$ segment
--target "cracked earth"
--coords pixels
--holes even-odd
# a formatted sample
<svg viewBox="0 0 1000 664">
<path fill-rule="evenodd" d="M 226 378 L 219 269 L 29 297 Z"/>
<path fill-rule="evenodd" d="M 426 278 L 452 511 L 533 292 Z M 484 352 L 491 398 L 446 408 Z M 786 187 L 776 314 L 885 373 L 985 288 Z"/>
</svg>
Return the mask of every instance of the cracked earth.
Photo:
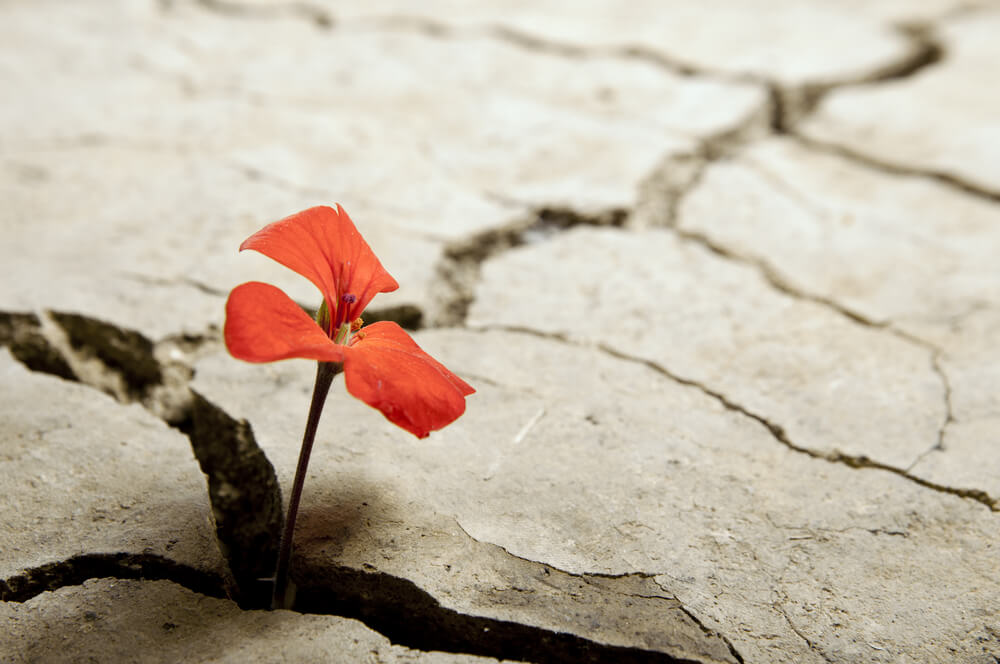
<svg viewBox="0 0 1000 664">
<path fill-rule="evenodd" d="M 995 85 L 1000 7 L 994 0 L 743 2 L 520 3 L 281 0 L 146 0 L 88 3 L 14 0 L 0 5 L 0 193 L 0 260 L 0 489 L 0 662 L 406 662 L 1000 663 L 1000 96 Z M 220 335 L 225 297 L 234 285 L 252 279 L 276 283 L 308 309 L 319 304 L 311 283 L 262 257 L 236 253 L 241 240 L 265 224 L 307 206 L 342 202 L 401 288 L 376 300 L 364 318 L 397 320 L 435 356 L 477 388 L 463 418 L 419 443 L 335 386 L 320 427 L 299 520 L 294 561 L 295 611 L 263 611 L 314 373 L 306 361 L 250 366 L 227 356 Z"/>
</svg>

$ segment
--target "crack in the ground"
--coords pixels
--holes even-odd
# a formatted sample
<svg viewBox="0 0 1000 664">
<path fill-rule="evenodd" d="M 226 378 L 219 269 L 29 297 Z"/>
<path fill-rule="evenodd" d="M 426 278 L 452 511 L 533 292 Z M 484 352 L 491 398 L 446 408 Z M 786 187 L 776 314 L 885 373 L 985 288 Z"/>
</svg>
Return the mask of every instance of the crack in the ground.
<svg viewBox="0 0 1000 664">
<path fill-rule="evenodd" d="M 789 87 L 767 79 L 761 81 L 767 88 L 771 97 L 773 114 L 770 123 L 774 134 L 791 134 L 797 125 L 814 111 L 825 96 L 837 89 L 877 84 L 913 76 L 938 63 L 946 56 L 943 44 L 934 36 L 931 25 L 913 23 L 895 26 L 896 30 L 910 42 L 911 50 L 896 61 L 857 77 L 834 81 L 810 83 Z"/>
<path fill-rule="evenodd" d="M 0 579 L 0 601 L 24 602 L 46 591 L 53 591 L 63 587 L 81 585 L 84 581 L 95 578 L 109 578 L 155 580 L 169 580 L 200 594 L 218 598 L 228 598 L 231 588 L 226 579 L 154 554 L 116 553 L 86 553 L 61 561 L 49 563 L 23 571 L 7 579 Z"/>
<path fill-rule="evenodd" d="M 779 613 L 783 616 L 790 630 L 800 638 L 806 645 L 808 649 L 818 654 L 824 661 L 833 663 L 833 660 L 827 655 L 811 640 L 798 628 L 788 615 L 787 612 L 782 604 L 777 604 L 775 607 Z"/>
<path fill-rule="evenodd" d="M 323 568 L 321 579 L 303 579 L 294 609 L 307 613 L 336 615 L 359 620 L 397 644 L 416 650 L 460 653 L 540 664 L 555 664 L 563 662 L 642 664 L 703 664 L 724 660 L 679 658 L 663 652 L 633 647 L 609 645 L 573 634 L 509 621 L 465 614 L 441 605 L 438 600 L 409 580 L 379 572 L 364 571 L 342 566 Z"/>
<path fill-rule="evenodd" d="M 943 351 L 936 349 L 932 352 L 931 365 L 942 384 L 944 392 L 945 415 L 938 431 L 937 437 L 933 445 L 923 452 L 919 454 L 905 470 L 908 474 L 914 468 L 927 456 L 937 451 L 944 451 L 948 427 L 956 421 L 954 416 L 952 392 L 950 381 L 941 363 Z"/>
<path fill-rule="evenodd" d="M 79 314 L 52 311 L 47 314 L 64 332 L 72 354 L 96 359 L 108 370 L 121 378 L 123 386 L 131 400 L 141 400 L 153 385 L 163 384 L 163 376 L 160 363 L 155 359 L 153 342 L 141 333 L 123 328 L 100 320 Z M 127 395 L 116 394 L 120 399 Z"/>
<path fill-rule="evenodd" d="M 905 166 L 889 159 L 882 159 L 868 153 L 831 141 L 821 140 L 792 130 L 788 135 L 804 146 L 817 151 L 831 154 L 887 174 L 929 179 L 962 192 L 993 203 L 1000 203 L 1000 191 L 987 188 L 966 181 L 948 171 Z"/>
<path fill-rule="evenodd" d="M 257 444 L 250 424 L 245 420 L 236 420 L 196 392 L 191 391 L 189 417 L 180 427 L 189 437 L 195 456 L 207 478 L 209 493 L 220 549 L 231 570 L 237 585 L 236 599 L 242 608 L 266 608 L 270 602 L 273 574 L 283 521 L 283 505 L 280 486 L 272 464 Z"/>
<path fill-rule="evenodd" d="M 489 258 L 512 248 L 544 240 L 561 231 L 583 225 L 610 227 L 620 227 L 624 224 L 627 213 L 625 209 L 615 208 L 591 215 L 585 215 L 567 208 L 549 207 L 537 209 L 529 215 L 520 217 L 504 226 L 483 231 L 469 238 L 451 243 L 446 246 L 436 269 L 438 278 L 433 286 L 432 297 L 438 304 L 430 322 L 433 327 L 462 326 L 475 296 L 474 292 L 479 279 L 482 264 Z"/>
<path fill-rule="evenodd" d="M 744 664 L 744 660 L 742 656 L 738 651 L 730 640 L 724 635 L 712 629 L 703 623 L 696 615 L 696 614 L 682 603 L 679 603 L 680 610 L 688 616 L 702 631 L 707 637 L 715 636 L 723 639 L 731 654 L 738 663 Z"/>
<path fill-rule="evenodd" d="M 0 312 L 0 345 L 8 348 L 13 356 L 30 370 L 54 375 L 69 380 L 77 380 L 78 377 L 61 352 L 56 348 L 43 331 L 43 321 L 34 313 Z"/>
</svg>

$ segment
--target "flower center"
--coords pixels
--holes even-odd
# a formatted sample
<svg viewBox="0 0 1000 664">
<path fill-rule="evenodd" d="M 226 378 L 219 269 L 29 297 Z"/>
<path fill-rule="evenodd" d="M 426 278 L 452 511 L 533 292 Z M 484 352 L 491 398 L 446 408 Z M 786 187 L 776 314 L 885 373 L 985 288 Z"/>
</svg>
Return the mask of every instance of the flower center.
<svg viewBox="0 0 1000 664">
<path fill-rule="evenodd" d="M 348 313 L 350 305 L 356 303 L 358 298 L 354 293 L 344 293 L 340 298 L 340 302 L 337 307 L 336 315 L 331 328 L 332 331 L 338 331 L 344 324 L 349 322 Z"/>
<path fill-rule="evenodd" d="M 349 306 L 357 302 L 357 296 L 352 293 L 346 293 L 341 296 L 341 306 L 338 306 L 337 316 L 334 325 L 331 327 L 333 332 L 332 337 L 335 343 L 343 345 L 349 345 L 353 334 L 358 333 L 363 323 L 362 319 L 359 317 L 352 321 L 348 319 L 348 312 Z"/>
</svg>

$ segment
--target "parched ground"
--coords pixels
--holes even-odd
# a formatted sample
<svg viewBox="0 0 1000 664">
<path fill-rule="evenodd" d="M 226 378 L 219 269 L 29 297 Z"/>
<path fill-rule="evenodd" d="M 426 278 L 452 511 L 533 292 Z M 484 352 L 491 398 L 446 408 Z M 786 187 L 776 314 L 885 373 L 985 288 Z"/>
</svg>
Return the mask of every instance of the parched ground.
<svg viewBox="0 0 1000 664">
<path fill-rule="evenodd" d="M 1000 658 L 1000 3 L 992 0 L 511 2 L 258 0 L 8 0 L 0 4 L 0 541 L 0 662 L 598 662 L 996 664 Z M 315 371 L 305 360 L 253 366 L 229 358 L 219 339 L 225 299 L 232 286 L 251 279 L 274 282 L 308 308 L 320 297 L 306 280 L 237 246 L 260 226 L 308 206 L 341 202 L 402 288 L 375 300 L 365 319 L 397 319 L 425 348 L 478 389 L 460 421 L 419 442 L 335 386 L 318 436 L 295 543 L 296 611 L 261 611 Z"/>
</svg>

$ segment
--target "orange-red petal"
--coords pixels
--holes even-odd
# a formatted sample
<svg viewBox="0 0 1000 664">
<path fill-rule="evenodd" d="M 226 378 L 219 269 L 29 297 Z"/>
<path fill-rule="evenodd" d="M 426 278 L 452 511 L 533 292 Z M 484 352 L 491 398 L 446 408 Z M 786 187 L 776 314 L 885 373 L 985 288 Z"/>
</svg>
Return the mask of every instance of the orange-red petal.
<svg viewBox="0 0 1000 664">
<path fill-rule="evenodd" d="M 270 224 L 248 238 L 240 245 L 240 250 L 252 249 L 269 257 L 311 280 L 322 292 L 330 308 L 331 317 L 337 321 L 351 321 L 358 318 L 376 293 L 396 290 L 399 284 L 384 268 L 342 207 L 338 204 L 336 209 L 326 206 L 313 207 Z M 348 294 L 354 295 L 354 301 L 342 302 L 342 297 Z"/>
<path fill-rule="evenodd" d="M 305 311 L 277 287 L 259 282 L 247 282 L 233 289 L 227 301 L 224 331 L 225 342 L 230 354 L 239 359 L 251 362 L 268 362 L 291 358 L 302 358 L 328 362 L 343 362 L 345 347 L 334 343 Z"/>
<path fill-rule="evenodd" d="M 474 389 L 422 350 L 402 328 L 391 322 L 378 322 L 363 328 L 363 337 L 351 346 L 345 348 L 344 371 L 346 388 L 351 394 L 380 411 L 393 423 L 421 438 L 451 423 L 465 411 L 465 396 L 474 393 Z"/>
</svg>

